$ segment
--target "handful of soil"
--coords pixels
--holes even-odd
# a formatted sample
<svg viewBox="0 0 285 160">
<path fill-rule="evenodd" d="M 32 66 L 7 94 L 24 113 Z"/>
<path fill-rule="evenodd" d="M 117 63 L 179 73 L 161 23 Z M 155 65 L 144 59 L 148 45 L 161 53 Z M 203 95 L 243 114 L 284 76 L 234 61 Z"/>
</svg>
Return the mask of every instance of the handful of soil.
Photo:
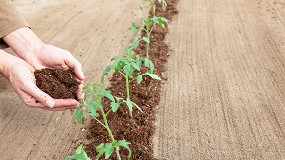
<svg viewBox="0 0 285 160">
<path fill-rule="evenodd" d="M 70 68 L 69 70 L 57 69 L 46 68 L 41 70 L 36 70 L 34 73 L 36 79 L 36 83 L 37 87 L 41 89 L 43 91 L 48 94 L 53 98 L 58 99 L 70 99 L 68 98 L 74 99 L 78 99 L 77 96 L 78 85 L 80 84 L 76 79 L 76 77 L 74 73 Z"/>
</svg>

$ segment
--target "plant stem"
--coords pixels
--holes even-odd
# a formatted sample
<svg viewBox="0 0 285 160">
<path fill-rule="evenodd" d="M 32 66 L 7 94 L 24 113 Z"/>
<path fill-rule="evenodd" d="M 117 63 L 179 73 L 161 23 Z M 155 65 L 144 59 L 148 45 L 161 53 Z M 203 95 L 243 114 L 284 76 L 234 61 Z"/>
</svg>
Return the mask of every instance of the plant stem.
<svg viewBox="0 0 285 160">
<path fill-rule="evenodd" d="M 105 126 L 106 129 L 113 143 L 117 141 L 115 140 L 111 130 L 109 127 L 109 126 L 106 115 L 103 109 L 104 108 L 100 108 L 101 114 L 102 112 L 103 119 Z M 120 154 L 119 151 L 119 147 L 115 147 L 117 158 L 117 160 L 121 160 Z"/>
<path fill-rule="evenodd" d="M 129 86 L 129 78 L 128 73 L 126 73 L 125 78 L 126 82 L 125 83 L 126 87 L 126 91 L 127 99 L 130 99 L 130 95 Z M 132 112 L 130 109 L 130 115 L 132 119 Z"/>
<path fill-rule="evenodd" d="M 149 59 L 149 43 L 147 43 L 146 46 L 146 58 Z"/>
</svg>

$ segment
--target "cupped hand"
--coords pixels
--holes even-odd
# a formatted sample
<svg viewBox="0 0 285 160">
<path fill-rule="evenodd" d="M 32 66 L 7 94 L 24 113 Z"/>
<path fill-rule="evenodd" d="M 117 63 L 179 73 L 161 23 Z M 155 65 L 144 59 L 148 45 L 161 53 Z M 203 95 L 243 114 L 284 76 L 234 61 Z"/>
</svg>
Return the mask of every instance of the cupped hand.
<svg viewBox="0 0 285 160">
<path fill-rule="evenodd" d="M 36 86 L 35 78 L 33 73 L 35 69 L 30 65 L 21 59 L 16 58 L 12 60 L 10 58 L 10 62 L 11 61 L 7 67 L 6 75 L 14 89 L 28 107 L 38 107 L 43 109 L 56 111 L 61 110 L 72 109 L 76 107 L 77 104 L 78 106 L 78 101 L 77 101 L 73 99 L 54 99 L 47 94 L 41 90 Z"/>
<path fill-rule="evenodd" d="M 77 94 L 80 101 L 85 95 L 81 94 L 83 85 L 84 75 L 82 71 L 82 67 L 80 63 L 73 57 L 71 53 L 65 50 L 56 47 L 51 45 L 44 44 L 39 38 L 31 29 L 25 27 L 16 30 L 3 37 L 3 40 L 14 50 L 16 54 L 31 65 L 34 69 L 38 70 L 49 67 L 50 68 L 72 69 L 74 72 L 79 82 L 81 82 Z M 68 106 L 73 104 L 72 102 L 67 100 L 62 99 L 54 105 L 59 106 Z"/>
</svg>

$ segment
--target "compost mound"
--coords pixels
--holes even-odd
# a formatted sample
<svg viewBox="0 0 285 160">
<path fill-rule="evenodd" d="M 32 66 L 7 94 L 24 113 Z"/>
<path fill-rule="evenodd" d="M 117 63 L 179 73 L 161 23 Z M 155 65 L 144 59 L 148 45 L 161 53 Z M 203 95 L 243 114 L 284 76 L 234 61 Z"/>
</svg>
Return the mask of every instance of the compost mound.
<svg viewBox="0 0 285 160">
<path fill-rule="evenodd" d="M 139 86 L 136 82 L 130 83 L 130 92 L 132 101 L 136 103 L 143 111 L 142 113 L 137 110 L 133 110 L 133 118 L 130 118 L 127 106 L 121 106 L 115 114 L 111 112 L 108 116 L 108 120 L 110 127 L 113 132 L 115 139 L 120 140 L 124 139 L 131 143 L 130 147 L 132 151 L 132 160 L 154 160 L 152 139 L 151 138 L 154 133 L 154 124 L 157 108 L 156 108 L 160 100 L 160 93 L 162 82 L 150 78 L 144 75 L 144 79 Z M 150 45 L 149 56 L 155 65 L 155 69 L 154 73 L 160 76 L 163 80 L 167 80 L 163 74 L 169 53 L 168 45 L 163 41 L 166 35 L 168 30 L 167 26 L 164 28 L 158 26 L 153 31 Z M 105 129 L 93 120 L 90 127 L 88 129 L 89 132 L 87 138 L 90 144 L 86 144 L 86 150 L 91 159 L 96 159 L 97 152 L 95 147 L 102 142 L 106 143 L 111 141 Z M 114 96 L 123 97 L 125 96 L 125 80 L 123 76 L 119 74 L 113 74 L 110 80 L 110 87 L 108 88 Z M 176 7 L 178 0 L 167 0 L 168 5 L 165 10 L 158 2 L 157 5 L 157 15 L 171 20 L 177 13 Z M 145 42 L 141 41 L 138 47 L 135 51 L 135 53 L 145 58 Z M 123 148 L 120 151 L 122 159 L 127 160 L 128 151 Z M 110 105 L 108 100 L 104 100 L 104 108 L 108 109 Z M 116 160 L 116 156 L 114 153 L 109 159 Z M 152 14 L 150 10 L 149 14 Z M 143 36 L 145 33 L 142 33 Z"/>
<path fill-rule="evenodd" d="M 53 98 L 58 99 L 77 99 L 77 92 L 79 83 L 77 80 L 75 75 L 73 71 L 69 69 L 70 70 L 54 69 L 50 68 L 46 68 L 41 70 L 36 70 L 34 73 L 36 79 L 36 83 L 37 87 L 41 89 L 43 91 L 48 94 Z"/>
</svg>

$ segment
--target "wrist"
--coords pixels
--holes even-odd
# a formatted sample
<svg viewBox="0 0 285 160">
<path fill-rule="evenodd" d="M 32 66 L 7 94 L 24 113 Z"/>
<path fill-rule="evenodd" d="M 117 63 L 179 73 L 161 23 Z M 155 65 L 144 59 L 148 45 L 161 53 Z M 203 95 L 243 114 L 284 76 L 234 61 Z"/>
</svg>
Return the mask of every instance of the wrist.
<svg viewBox="0 0 285 160">
<path fill-rule="evenodd" d="M 26 60 L 35 54 L 35 52 L 39 46 L 43 43 L 39 38 L 30 28 L 26 27 L 25 27 L 17 30 L 8 34 L 9 35 L 4 36 L 3 39 L 15 52 L 18 56 L 25 60 Z"/>
<path fill-rule="evenodd" d="M 22 61 L 22 60 L 16 57 L 9 54 L 2 50 L 0 50 L 0 73 L 9 79 L 10 77 L 10 70 L 13 65 L 21 61 Z"/>
</svg>

